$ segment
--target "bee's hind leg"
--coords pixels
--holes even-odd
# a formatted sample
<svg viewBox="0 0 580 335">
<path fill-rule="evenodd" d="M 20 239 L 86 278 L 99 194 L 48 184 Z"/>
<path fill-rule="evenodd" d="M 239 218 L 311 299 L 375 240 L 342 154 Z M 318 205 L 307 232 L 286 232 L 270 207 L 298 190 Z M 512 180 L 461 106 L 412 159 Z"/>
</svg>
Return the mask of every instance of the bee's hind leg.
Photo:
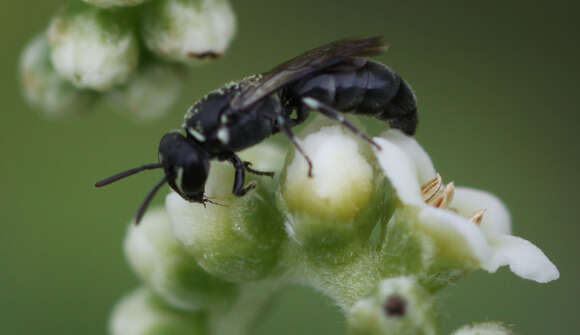
<svg viewBox="0 0 580 335">
<path fill-rule="evenodd" d="M 362 132 L 351 123 L 345 119 L 343 113 L 313 98 L 308 97 L 304 97 L 302 100 L 303 104 L 312 109 L 317 111 L 323 115 L 329 118 L 339 122 L 348 129 L 355 134 L 376 147 L 379 151 L 382 148 L 374 141 Z"/>
<path fill-rule="evenodd" d="M 312 171 L 313 167 L 312 162 L 308 155 L 304 151 L 298 142 L 294 134 L 291 129 L 291 127 L 288 121 L 284 116 L 280 115 L 278 118 L 279 127 L 285 134 L 293 144 L 298 152 L 303 156 L 306 161 L 308 165 L 308 177 L 312 178 Z"/>
</svg>

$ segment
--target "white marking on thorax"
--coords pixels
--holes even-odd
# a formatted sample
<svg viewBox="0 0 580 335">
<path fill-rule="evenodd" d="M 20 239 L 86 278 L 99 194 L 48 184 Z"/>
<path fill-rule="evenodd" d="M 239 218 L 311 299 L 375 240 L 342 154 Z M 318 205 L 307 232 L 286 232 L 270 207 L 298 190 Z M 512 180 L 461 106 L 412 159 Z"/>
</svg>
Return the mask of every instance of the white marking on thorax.
<svg viewBox="0 0 580 335">
<path fill-rule="evenodd" d="M 218 129 L 217 135 L 218 139 L 224 144 L 226 144 L 228 143 L 230 138 L 228 129 L 223 127 L 222 127 Z"/>
<path fill-rule="evenodd" d="M 183 179 L 183 169 L 181 166 L 177 171 L 177 175 L 175 185 L 177 186 L 181 193 L 183 193 L 183 183 L 182 185 Z"/>
<path fill-rule="evenodd" d="M 205 136 L 194 128 L 193 127 L 189 127 L 188 130 L 189 133 L 200 142 L 204 142 L 206 138 L 205 137 Z"/>
</svg>

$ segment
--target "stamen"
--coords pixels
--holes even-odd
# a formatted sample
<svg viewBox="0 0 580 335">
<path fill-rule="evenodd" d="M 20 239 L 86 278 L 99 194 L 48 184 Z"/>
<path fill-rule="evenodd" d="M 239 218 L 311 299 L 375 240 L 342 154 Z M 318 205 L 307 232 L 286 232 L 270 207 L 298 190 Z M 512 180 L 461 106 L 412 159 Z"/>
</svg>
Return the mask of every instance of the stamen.
<svg viewBox="0 0 580 335">
<path fill-rule="evenodd" d="M 437 173 L 436 177 L 429 181 L 421 187 L 421 191 L 423 199 L 423 200 L 427 202 L 430 199 L 440 190 L 442 184 L 442 180 L 441 175 Z"/>
<path fill-rule="evenodd" d="M 468 219 L 478 225 L 482 224 L 483 216 L 487 210 L 487 209 L 484 208 L 477 211 L 470 217 Z"/>
<path fill-rule="evenodd" d="M 447 209 L 452 201 L 454 195 L 455 187 L 453 181 L 443 188 L 440 188 L 433 196 L 433 197 L 426 201 L 426 203 L 437 208 Z"/>
</svg>

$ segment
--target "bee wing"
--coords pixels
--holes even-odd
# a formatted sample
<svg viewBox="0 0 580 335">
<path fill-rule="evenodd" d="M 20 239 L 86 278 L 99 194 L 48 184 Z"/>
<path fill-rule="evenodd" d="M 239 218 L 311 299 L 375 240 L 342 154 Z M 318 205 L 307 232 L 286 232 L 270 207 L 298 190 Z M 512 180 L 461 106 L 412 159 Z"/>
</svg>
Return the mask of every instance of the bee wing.
<svg viewBox="0 0 580 335">
<path fill-rule="evenodd" d="M 261 78 L 248 84 L 242 88 L 240 92 L 234 97 L 230 103 L 231 108 L 235 110 L 240 110 L 248 107 L 283 87 L 303 78 L 344 61 L 351 57 L 368 57 L 380 54 L 387 50 L 388 46 L 382 37 L 373 37 L 364 39 L 345 39 L 336 41 L 308 51 L 278 66 L 272 70 L 261 75 Z"/>
</svg>

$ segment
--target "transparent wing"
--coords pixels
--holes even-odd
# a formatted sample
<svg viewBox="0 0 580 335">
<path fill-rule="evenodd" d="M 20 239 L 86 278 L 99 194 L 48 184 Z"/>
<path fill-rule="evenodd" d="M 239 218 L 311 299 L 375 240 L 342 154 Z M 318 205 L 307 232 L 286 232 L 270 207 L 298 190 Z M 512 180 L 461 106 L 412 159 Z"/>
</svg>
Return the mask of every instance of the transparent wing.
<svg viewBox="0 0 580 335">
<path fill-rule="evenodd" d="M 305 77 L 345 61 L 351 57 L 368 57 L 377 55 L 385 52 L 389 48 L 382 37 L 372 37 L 364 39 L 345 39 L 336 41 L 308 51 L 278 66 L 272 70 L 263 74 L 257 79 L 243 86 L 240 92 L 234 97 L 230 103 L 231 109 L 238 110 L 244 109 L 250 106 L 281 88 Z"/>
</svg>

